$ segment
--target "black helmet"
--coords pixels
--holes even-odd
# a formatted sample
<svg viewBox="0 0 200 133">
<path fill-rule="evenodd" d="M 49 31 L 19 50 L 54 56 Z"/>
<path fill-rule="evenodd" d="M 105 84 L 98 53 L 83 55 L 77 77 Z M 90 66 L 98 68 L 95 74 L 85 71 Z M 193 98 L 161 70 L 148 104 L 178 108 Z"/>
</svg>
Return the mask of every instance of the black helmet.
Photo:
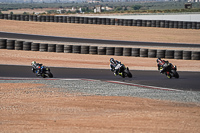
<svg viewBox="0 0 200 133">
<path fill-rule="evenodd" d="M 116 64 L 116 61 L 112 58 L 110 58 L 110 63 L 115 64 Z"/>
<path fill-rule="evenodd" d="M 157 61 L 158 62 L 162 59 L 160 58 L 158 58 Z"/>
</svg>

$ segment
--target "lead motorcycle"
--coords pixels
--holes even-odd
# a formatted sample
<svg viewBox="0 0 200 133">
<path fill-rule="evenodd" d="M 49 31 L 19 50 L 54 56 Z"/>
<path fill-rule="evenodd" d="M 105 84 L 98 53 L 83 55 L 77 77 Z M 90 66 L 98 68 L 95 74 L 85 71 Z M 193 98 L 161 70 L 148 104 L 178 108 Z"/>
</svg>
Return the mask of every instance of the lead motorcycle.
<svg viewBox="0 0 200 133">
<path fill-rule="evenodd" d="M 123 77 L 123 78 L 127 77 L 132 78 L 132 76 L 131 72 L 130 72 L 128 67 L 124 67 L 126 66 L 123 64 L 118 64 L 117 68 L 118 66 L 119 68 L 119 76 Z"/>
<path fill-rule="evenodd" d="M 177 71 L 177 67 L 172 65 L 168 65 L 165 69 L 167 69 L 165 71 L 165 75 L 169 78 L 171 79 L 172 77 L 179 78 L 179 75 Z M 164 68 L 160 67 L 160 70 Z"/>
<path fill-rule="evenodd" d="M 37 70 L 33 68 L 32 69 L 33 73 L 36 73 L 37 78 L 39 76 L 40 76 L 44 78 L 49 77 L 49 78 L 53 78 L 53 74 L 50 72 L 50 68 L 49 68 L 45 66 L 41 66 L 40 70 L 41 68 L 41 72 L 42 73 L 38 74 L 38 70 Z"/>
</svg>

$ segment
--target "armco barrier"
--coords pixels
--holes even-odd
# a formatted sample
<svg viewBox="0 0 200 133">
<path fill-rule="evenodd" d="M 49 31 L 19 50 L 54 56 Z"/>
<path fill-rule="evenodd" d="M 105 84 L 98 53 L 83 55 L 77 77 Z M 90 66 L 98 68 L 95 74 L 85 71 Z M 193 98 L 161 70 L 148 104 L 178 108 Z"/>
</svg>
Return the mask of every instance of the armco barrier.
<svg viewBox="0 0 200 133">
<path fill-rule="evenodd" d="M 192 51 L 172 50 L 152 49 L 137 48 L 117 47 L 105 47 L 99 46 L 79 45 L 72 45 L 54 44 L 36 43 L 32 42 L 20 41 L 16 40 L 0 39 L 0 49 L 17 50 L 33 51 L 48 52 L 67 53 L 87 54 L 109 55 L 116 56 L 120 56 L 139 57 L 158 58 L 174 59 L 193 60 L 200 60 L 200 51 Z"/>
</svg>

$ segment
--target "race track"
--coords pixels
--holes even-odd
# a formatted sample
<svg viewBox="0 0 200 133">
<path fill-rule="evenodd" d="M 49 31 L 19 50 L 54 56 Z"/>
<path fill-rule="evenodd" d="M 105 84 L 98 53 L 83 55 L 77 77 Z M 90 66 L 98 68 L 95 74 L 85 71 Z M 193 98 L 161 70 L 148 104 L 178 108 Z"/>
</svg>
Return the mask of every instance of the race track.
<svg viewBox="0 0 200 133">
<path fill-rule="evenodd" d="M 182 90 L 187 90 L 200 91 L 200 81 L 199 83 L 200 76 L 200 72 L 178 72 L 181 78 L 177 79 L 168 79 L 165 75 L 161 75 L 158 71 L 141 71 L 131 70 L 132 75 L 133 73 L 133 78 L 129 79 L 128 77 L 124 79 L 118 76 L 115 77 L 111 71 L 104 69 L 89 69 L 67 68 L 59 68 L 53 67 L 51 70 L 54 75 L 54 78 L 78 78 L 95 79 L 107 81 L 109 80 L 115 81 L 119 81 L 123 82 L 130 83 L 145 85 L 160 87 L 177 89 Z M 109 40 L 88 39 L 78 38 L 60 37 L 50 36 L 32 35 L 26 34 L 10 33 L 4 32 L 0 32 L 0 37 L 3 38 L 27 39 L 36 40 L 43 40 L 65 42 L 89 43 L 98 43 L 99 45 L 103 44 L 122 45 L 129 45 L 152 46 L 166 46 L 166 45 L 166 43 L 162 43 L 140 42 L 123 41 Z M 31 68 L 31 66 L 18 66 L 0 65 L 0 77 L 5 77 L 32 78 L 36 78 L 36 76 L 32 73 Z M 198 44 L 174 44 L 170 43 L 168 44 L 167 45 L 169 47 L 191 47 L 195 48 L 200 47 L 200 45 Z"/>
<path fill-rule="evenodd" d="M 89 79 L 93 79 L 107 81 L 117 81 L 129 83 L 145 85 L 159 87 L 176 89 L 181 90 L 185 90 L 200 91 L 199 82 L 200 76 L 200 72 L 178 72 L 180 76 L 180 78 L 179 79 L 171 78 L 173 79 L 168 79 L 165 75 L 161 75 L 158 71 L 141 71 L 131 70 L 132 75 L 133 73 L 133 78 L 124 78 L 124 79 L 118 76 L 114 76 L 112 72 L 109 71 L 111 70 L 105 69 L 91 69 L 71 68 L 66 68 L 52 67 L 50 71 L 54 74 L 54 78 L 58 79 L 61 78 L 76 78 Z M 37 77 L 33 74 L 31 70 L 31 66 L 25 66 L 5 65 L 0 65 L 0 79 L 11 78 L 35 78 L 43 80 L 42 79 L 44 78 Z"/>
<path fill-rule="evenodd" d="M 192 44 L 174 43 L 162 43 L 150 42 L 146 42 L 128 41 L 110 40 L 93 39 L 79 38 L 66 37 L 50 36 L 39 35 L 27 34 L 4 32 L 0 32 L 0 38 L 25 39 L 32 40 L 51 41 L 66 42 L 64 43 L 68 42 L 85 43 L 103 45 L 107 44 L 112 45 L 135 46 L 151 46 L 166 47 L 164 46 L 173 47 L 185 47 L 196 48 L 200 48 L 200 44 Z"/>
</svg>

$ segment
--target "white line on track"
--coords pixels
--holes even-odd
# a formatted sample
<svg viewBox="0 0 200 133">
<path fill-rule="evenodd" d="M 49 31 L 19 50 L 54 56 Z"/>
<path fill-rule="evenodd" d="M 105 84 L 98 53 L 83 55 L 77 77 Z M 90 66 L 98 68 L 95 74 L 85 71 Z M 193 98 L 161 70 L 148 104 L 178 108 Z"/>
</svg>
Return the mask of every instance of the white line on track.
<svg viewBox="0 0 200 133">
<path fill-rule="evenodd" d="M 144 85 L 131 83 L 124 82 L 118 81 L 104 81 L 106 82 L 119 84 L 132 86 L 143 87 L 144 88 L 155 89 L 169 91 L 181 91 L 183 90 L 179 90 L 170 88 L 166 88 L 153 86 Z"/>
</svg>

